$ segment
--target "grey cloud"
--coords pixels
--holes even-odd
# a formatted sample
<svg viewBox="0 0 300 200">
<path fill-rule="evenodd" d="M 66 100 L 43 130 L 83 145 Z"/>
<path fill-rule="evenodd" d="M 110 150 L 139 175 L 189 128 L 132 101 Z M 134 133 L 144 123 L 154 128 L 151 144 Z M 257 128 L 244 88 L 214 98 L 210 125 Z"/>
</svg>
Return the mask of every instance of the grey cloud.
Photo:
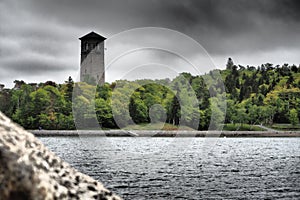
<svg viewBox="0 0 300 200">
<path fill-rule="evenodd" d="M 93 30 L 107 37 L 128 29 L 147 26 L 155 26 L 173 29 L 181 32 L 191 37 L 200 43 L 212 56 L 217 58 L 219 66 L 226 62 L 226 57 L 234 55 L 243 62 L 253 60 L 249 65 L 265 60 L 277 62 L 279 59 L 296 62 L 295 53 L 299 51 L 300 41 L 300 0 L 294 0 L 184 0 L 180 1 L 172 0 L 87 0 L 83 1 L 75 0 L 5 0 L 0 2 L 0 68 L 9 71 L 21 71 L 25 74 L 40 74 L 44 72 L 60 72 L 65 69 L 64 73 L 71 74 L 73 70 L 79 67 L 79 42 L 77 38 Z M 178 48 L 183 46 L 184 41 L 179 40 L 169 45 Z M 190 54 L 197 54 L 194 48 L 184 50 Z M 36 56 L 29 58 L 24 57 L 24 53 Z M 292 53 L 280 54 L 280 50 Z M 161 38 L 146 38 L 155 41 Z M 19 55 L 18 59 L 13 59 L 13 55 Z M 224 62 L 220 61 L 223 56 Z M 263 54 L 258 52 L 269 52 Z M 52 79 L 58 80 L 56 76 Z"/>
<path fill-rule="evenodd" d="M 292 40 L 298 36 L 300 23 L 299 16 L 299 1 L 295 0 L 280 0 L 276 1 L 270 0 L 263 1 L 257 0 L 247 1 L 249 0 L 211 0 L 201 1 L 195 0 L 175 1 L 171 0 L 167 1 L 155 0 L 150 1 L 135 0 L 109 1 L 89 0 L 85 1 L 37 0 L 31 0 L 32 3 L 24 5 L 31 12 L 40 17 L 48 18 L 66 25 L 78 27 L 85 29 L 93 28 L 98 29 L 104 35 L 109 36 L 120 31 L 136 27 L 145 26 L 159 26 L 174 29 L 182 32 L 194 38 L 208 49 L 211 54 L 221 54 L 229 50 L 233 53 L 237 51 L 243 51 L 259 49 L 267 49 L 276 46 L 295 46 L 299 44 Z M 235 45 L 237 41 L 243 40 L 240 46 Z"/>
<path fill-rule="evenodd" d="M 10 59 L 0 62 L 1 66 L 5 66 L 6 70 L 12 72 L 12 73 L 16 72 L 26 74 L 33 74 L 31 73 L 40 74 L 47 73 L 53 71 L 58 72 L 76 68 L 76 66 L 71 66 L 72 63 L 68 63 L 63 61 L 59 61 L 54 59 L 41 59 L 21 57 L 22 58 L 14 58 Z"/>
</svg>

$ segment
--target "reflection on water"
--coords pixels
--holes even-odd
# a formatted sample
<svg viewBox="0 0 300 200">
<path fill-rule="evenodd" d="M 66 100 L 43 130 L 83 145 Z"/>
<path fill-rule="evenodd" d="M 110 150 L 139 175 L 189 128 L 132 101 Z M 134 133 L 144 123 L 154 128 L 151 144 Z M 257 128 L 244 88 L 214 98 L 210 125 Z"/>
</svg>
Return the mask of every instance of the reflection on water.
<svg viewBox="0 0 300 200">
<path fill-rule="evenodd" d="M 129 138 L 77 137 L 41 137 L 40 139 L 52 150 L 77 169 L 103 182 L 105 186 L 126 199 L 246 199 L 272 199 L 276 198 L 287 199 L 300 199 L 300 138 L 220 138 L 216 139 L 194 138 Z"/>
</svg>

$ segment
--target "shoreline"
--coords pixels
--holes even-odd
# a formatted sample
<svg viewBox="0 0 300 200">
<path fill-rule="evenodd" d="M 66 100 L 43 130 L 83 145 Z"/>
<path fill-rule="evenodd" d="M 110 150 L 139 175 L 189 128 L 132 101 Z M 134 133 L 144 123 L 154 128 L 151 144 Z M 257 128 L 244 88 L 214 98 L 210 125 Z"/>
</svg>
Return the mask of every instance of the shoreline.
<svg viewBox="0 0 300 200">
<path fill-rule="evenodd" d="M 37 136 L 41 137 L 62 136 L 88 136 L 111 137 L 300 137 L 300 131 L 190 131 L 182 130 L 174 131 L 152 130 L 26 130 Z"/>
</svg>

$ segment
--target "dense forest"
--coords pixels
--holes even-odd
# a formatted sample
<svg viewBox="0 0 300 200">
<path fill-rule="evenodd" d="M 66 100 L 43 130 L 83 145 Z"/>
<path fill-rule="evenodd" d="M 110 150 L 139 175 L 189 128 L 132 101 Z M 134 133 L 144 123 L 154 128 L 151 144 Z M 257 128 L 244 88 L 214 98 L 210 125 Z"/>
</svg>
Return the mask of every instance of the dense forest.
<svg viewBox="0 0 300 200">
<path fill-rule="evenodd" d="M 270 125 L 274 123 L 289 123 L 295 125 L 299 124 L 300 108 L 300 66 L 284 64 L 275 66 L 269 63 L 257 67 L 236 65 L 229 57 L 225 70 L 213 70 L 204 75 L 194 76 L 188 73 L 182 73 L 172 80 L 167 79 L 159 80 L 138 80 L 134 81 L 120 80 L 100 86 L 96 86 L 86 83 L 74 83 L 71 77 L 63 84 L 59 84 L 49 81 L 35 85 L 16 80 L 14 89 L 1 89 L 0 94 L 0 110 L 27 129 L 36 129 L 40 127 L 44 129 L 64 129 L 87 128 L 92 126 L 96 115 L 98 125 L 105 128 L 123 128 L 133 124 L 146 124 L 152 122 L 165 122 L 175 126 L 184 125 L 198 130 L 217 129 L 226 124 L 263 124 Z"/>
</svg>

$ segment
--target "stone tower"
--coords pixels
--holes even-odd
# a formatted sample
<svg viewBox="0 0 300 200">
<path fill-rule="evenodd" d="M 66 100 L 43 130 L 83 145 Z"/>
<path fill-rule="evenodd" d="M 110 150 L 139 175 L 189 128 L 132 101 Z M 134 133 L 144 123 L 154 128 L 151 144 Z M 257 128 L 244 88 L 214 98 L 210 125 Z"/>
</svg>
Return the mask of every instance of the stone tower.
<svg viewBox="0 0 300 200">
<path fill-rule="evenodd" d="M 80 77 L 80 81 L 82 82 L 86 82 L 92 84 L 97 84 L 102 85 L 105 81 L 105 77 L 104 56 L 104 41 L 106 38 L 94 32 L 91 32 L 86 35 L 80 38 L 81 42 L 81 58 Z"/>
</svg>

